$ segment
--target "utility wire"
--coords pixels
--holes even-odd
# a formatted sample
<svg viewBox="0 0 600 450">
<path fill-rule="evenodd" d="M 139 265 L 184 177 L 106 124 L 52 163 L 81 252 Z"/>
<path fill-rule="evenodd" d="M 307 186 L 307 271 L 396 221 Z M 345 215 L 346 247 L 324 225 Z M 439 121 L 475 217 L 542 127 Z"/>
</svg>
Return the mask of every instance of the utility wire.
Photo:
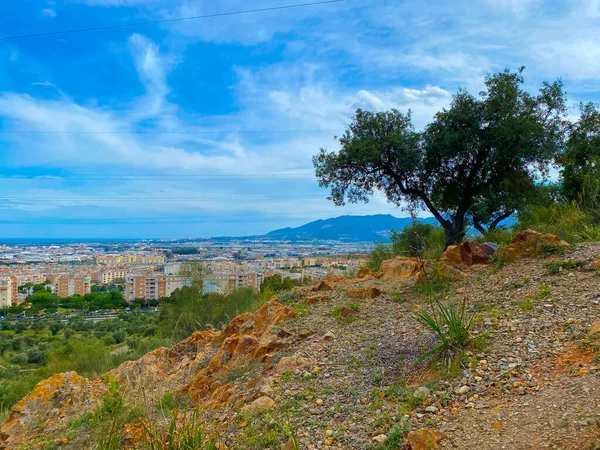
<svg viewBox="0 0 600 450">
<path fill-rule="evenodd" d="M 258 180 L 285 181 L 291 179 L 314 179 L 314 175 L 293 173 L 289 174 L 281 174 L 215 175 L 169 175 L 165 174 L 161 175 L 143 174 L 138 175 L 100 174 L 42 174 L 38 175 L 22 174 L 0 174 L 0 179 L 28 181 L 61 181 L 65 180 L 82 181 L 88 181 L 92 180 L 101 181 L 152 181 L 157 180 L 180 181 L 193 181 L 222 180 L 226 181 L 231 180 Z"/>
<path fill-rule="evenodd" d="M 306 213 L 286 213 L 288 214 L 268 215 L 262 215 L 257 217 L 258 213 L 254 215 L 236 214 L 226 216 L 218 215 L 171 217 L 117 218 L 81 218 L 59 219 L 12 219 L 0 220 L 0 224 L 104 224 L 151 223 L 186 223 L 193 222 L 208 223 L 212 221 L 217 222 L 229 223 L 246 222 L 262 222 L 281 221 L 287 219 L 301 220 L 302 219 L 311 220 Z M 310 213 L 320 214 L 339 215 L 342 211 L 318 211 Z M 356 214 L 361 214 L 381 211 L 374 209 L 367 210 L 351 211 Z"/>
<path fill-rule="evenodd" d="M 221 17 L 248 14 L 263 12 L 289 9 L 313 6 L 343 2 L 345 0 L 324 0 L 321 1 L 278 6 L 263 8 L 243 10 L 228 12 L 167 19 L 130 23 L 101 26 L 95 27 L 66 30 L 61 31 L 33 33 L 0 37 L 0 41 L 4 41 L 37 37 L 70 34 L 85 32 L 124 28 L 157 24 L 178 22 L 201 19 Z"/>
<path fill-rule="evenodd" d="M 241 197 L 229 196 L 185 197 L 77 197 L 79 198 L 71 197 L 0 197 L 0 200 L 9 201 L 65 201 L 69 202 L 108 201 L 184 201 L 203 202 L 218 201 L 237 200 L 260 201 L 282 199 L 306 199 L 323 198 L 323 195 L 317 195 L 307 196 L 247 196 Z"/>
<path fill-rule="evenodd" d="M 175 135 L 180 134 L 188 135 L 201 134 L 245 134 L 286 133 L 319 133 L 317 132 L 330 133 L 341 132 L 341 129 L 312 129 L 304 130 L 242 130 L 212 130 L 190 131 L 186 130 L 170 131 L 104 131 L 65 131 L 43 130 L 14 130 L 9 129 L 5 130 L 0 130 L 0 134 L 14 134 L 49 135 L 56 134 L 60 135 L 65 134 L 83 135 L 90 134 L 120 134 L 124 135 L 133 134 L 171 134 Z"/>
</svg>

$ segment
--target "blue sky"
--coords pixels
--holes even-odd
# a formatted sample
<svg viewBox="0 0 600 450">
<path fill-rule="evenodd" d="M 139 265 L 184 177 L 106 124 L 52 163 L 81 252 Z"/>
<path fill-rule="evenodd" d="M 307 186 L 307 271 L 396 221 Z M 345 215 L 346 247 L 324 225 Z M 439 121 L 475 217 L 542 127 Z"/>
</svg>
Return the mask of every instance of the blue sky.
<svg viewBox="0 0 600 450">
<path fill-rule="evenodd" d="M 526 0 L 434 1 L 350 0 L 326 5 L 92 32 L 0 41 L 0 238 L 41 237 L 175 237 L 253 234 L 343 214 L 402 213 L 377 196 L 369 203 L 338 208 L 329 203 L 313 177 L 311 158 L 321 147 L 336 149 L 335 135 L 341 133 L 355 108 L 412 110 L 417 127 L 424 126 L 460 86 L 478 92 L 487 73 L 525 65 L 527 86 L 533 91 L 544 81 L 562 77 L 573 108 L 580 101 L 600 101 L 600 0 Z M 3 2 L 0 11 L 0 37 L 291 5 L 301 0 L 214 0 L 34 0 L 26 2 Z"/>
</svg>

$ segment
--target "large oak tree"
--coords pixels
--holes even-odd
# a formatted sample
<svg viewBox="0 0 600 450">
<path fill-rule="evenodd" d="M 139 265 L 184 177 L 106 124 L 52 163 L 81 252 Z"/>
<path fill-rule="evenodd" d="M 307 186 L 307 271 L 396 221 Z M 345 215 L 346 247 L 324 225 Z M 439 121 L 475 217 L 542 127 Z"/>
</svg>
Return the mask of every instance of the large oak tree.
<svg viewBox="0 0 600 450">
<path fill-rule="evenodd" d="M 561 82 L 544 83 L 536 95 L 529 94 L 523 87 L 522 67 L 518 72 L 505 71 L 485 78 L 485 90 L 476 96 L 462 89 L 454 95 L 450 107 L 437 113 L 431 123 L 422 131 L 417 131 L 412 123 L 410 111 L 405 114 L 397 110 L 378 112 L 357 110 L 351 124 L 339 140 L 341 147 L 336 153 L 323 149 L 312 159 L 320 186 L 330 188 L 330 198 L 336 205 L 366 201 L 376 191 L 384 193 L 388 201 L 398 206 L 405 203 L 413 207 L 427 208 L 445 230 L 447 245 L 458 243 L 463 239 L 468 220 L 474 218 L 482 230 L 484 224 L 495 225 L 527 199 L 536 182 L 547 174 L 549 166 L 562 145 L 565 123 L 566 101 Z"/>
</svg>

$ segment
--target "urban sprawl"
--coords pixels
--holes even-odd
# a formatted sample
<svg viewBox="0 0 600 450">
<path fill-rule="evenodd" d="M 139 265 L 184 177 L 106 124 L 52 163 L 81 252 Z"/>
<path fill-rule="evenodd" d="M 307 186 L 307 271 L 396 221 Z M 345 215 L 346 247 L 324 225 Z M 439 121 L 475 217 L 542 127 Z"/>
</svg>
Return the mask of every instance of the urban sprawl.
<svg viewBox="0 0 600 450">
<path fill-rule="evenodd" d="M 92 291 L 92 286 L 121 286 L 126 300 L 131 303 L 135 300 L 159 300 L 169 296 L 176 290 L 192 284 L 192 280 L 182 269 L 188 262 L 197 261 L 205 263 L 206 273 L 203 278 L 203 292 L 208 293 L 228 294 L 244 286 L 259 290 L 264 277 L 277 274 L 284 278 L 302 280 L 306 277 L 319 278 L 332 271 L 339 274 L 350 274 L 358 269 L 364 262 L 365 255 L 369 249 L 369 244 L 331 242 L 293 243 L 276 241 L 236 240 L 218 241 L 207 240 L 203 241 L 158 241 L 51 244 L 28 244 L 0 245 L 0 307 L 5 308 L 25 302 L 33 292 L 31 285 L 42 285 L 60 297 L 82 296 Z"/>
</svg>

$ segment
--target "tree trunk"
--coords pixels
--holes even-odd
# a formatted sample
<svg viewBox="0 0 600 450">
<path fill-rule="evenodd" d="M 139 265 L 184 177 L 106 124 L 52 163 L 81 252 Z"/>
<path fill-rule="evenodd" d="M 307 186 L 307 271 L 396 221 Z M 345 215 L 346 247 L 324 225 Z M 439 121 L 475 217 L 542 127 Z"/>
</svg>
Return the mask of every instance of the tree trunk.
<svg viewBox="0 0 600 450">
<path fill-rule="evenodd" d="M 461 243 L 465 235 L 464 222 L 464 217 L 453 217 L 451 222 L 446 226 L 444 226 L 446 241 L 445 243 L 447 247 L 451 245 L 456 245 Z"/>
</svg>

